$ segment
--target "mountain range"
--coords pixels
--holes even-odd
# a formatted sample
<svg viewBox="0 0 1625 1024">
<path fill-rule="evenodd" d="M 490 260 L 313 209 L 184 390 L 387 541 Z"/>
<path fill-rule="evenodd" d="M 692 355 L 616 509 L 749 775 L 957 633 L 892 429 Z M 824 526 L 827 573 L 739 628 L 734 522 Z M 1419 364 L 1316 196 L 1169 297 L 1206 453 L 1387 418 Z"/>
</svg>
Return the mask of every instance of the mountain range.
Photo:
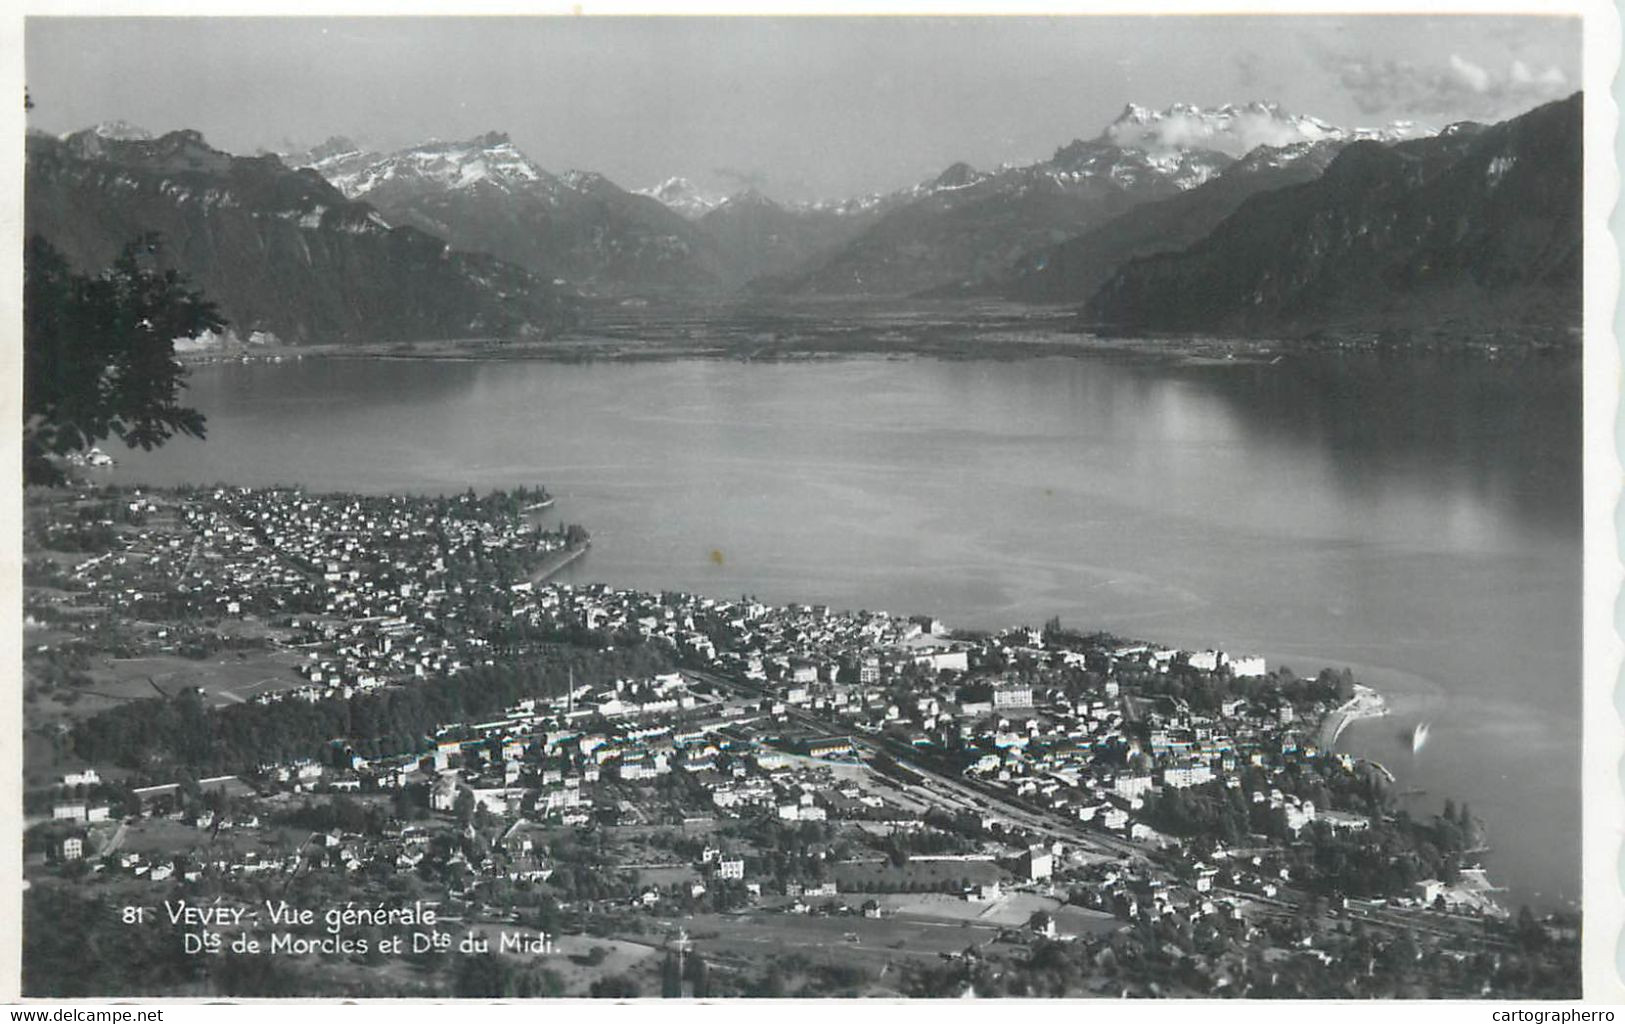
<svg viewBox="0 0 1625 1024">
<path fill-rule="evenodd" d="M 307 152 L 285 155 L 290 164 L 316 170 L 352 199 L 368 201 L 394 223 L 409 224 L 444 237 L 457 247 L 486 251 L 590 293 L 717 293 L 732 290 L 754 277 L 788 272 L 848 239 L 870 222 L 885 200 L 787 206 L 751 190 L 721 197 L 707 195 L 679 177 L 646 191 L 628 191 L 595 172 L 571 171 L 553 175 L 517 149 L 505 133 L 492 132 L 466 141 L 424 143 L 384 155 L 363 150 L 347 139 L 335 138 Z"/>
<path fill-rule="evenodd" d="M 61 139 L 33 133 L 26 140 L 25 231 L 40 234 L 80 269 L 101 270 L 133 238 L 156 231 L 162 238 L 156 257 L 160 266 L 180 270 L 216 304 L 242 338 L 261 331 L 292 343 L 341 342 L 546 334 L 567 326 L 574 319 L 574 299 L 541 277 L 483 254 L 454 251 L 441 239 L 411 227 L 393 226 L 366 203 L 352 201 L 317 173 L 289 169 L 274 156 L 235 156 L 213 148 L 195 131 L 174 131 L 155 139 L 125 126 L 81 131 Z"/>
<path fill-rule="evenodd" d="M 1422 133 L 1414 124 L 1398 123 L 1379 129 L 1341 129 L 1314 118 L 1291 114 L 1272 103 L 1204 108 L 1178 104 L 1159 112 L 1131 104 L 1093 139 L 1074 139 L 1045 161 L 980 173 L 962 162 L 949 167 L 934 180 L 892 200 L 889 209 L 841 251 L 776 285 L 779 291 L 819 294 L 898 294 L 985 290 L 988 282 L 1008 277 L 1021 262 L 1139 207 L 1201 189 L 1240 161 L 1246 170 L 1265 166 L 1278 170 L 1309 157 L 1312 169 L 1330 146 L 1356 139 L 1396 140 Z M 1216 193 L 1224 195 L 1244 179 L 1240 173 Z"/>
<path fill-rule="evenodd" d="M 978 296 L 1081 306 L 1086 324 L 1114 332 L 1202 331 L 1297 335 L 1327 329 L 1397 331 L 1432 316 L 1468 329 L 1492 323 L 1500 308 L 1565 332 L 1576 318 L 1579 268 L 1580 96 L 1498 125 L 1457 124 L 1435 133 L 1408 123 L 1349 130 L 1266 103 L 1154 110 L 1131 104 L 1097 135 L 1060 146 L 1047 160 L 981 171 L 961 162 L 910 188 L 833 202 L 783 204 L 752 190 L 718 197 L 678 177 L 636 192 L 589 171 L 549 172 L 500 132 L 378 153 L 339 137 L 304 152 L 237 157 L 210 148 L 193 132 L 174 132 L 157 139 L 128 124 L 109 124 L 61 138 L 29 136 L 27 219 L 83 266 L 99 266 L 139 229 L 168 235 L 172 258 L 246 327 L 271 329 L 288 339 L 453 336 L 546 332 L 568 325 L 580 296 Z"/>
<path fill-rule="evenodd" d="M 1580 328 L 1582 268 L 1583 99 L 1578 94 L 1493 126 L 1459 125 L 1433 136 L 1385 145 L 1370 141 L 1351 142 L 1313 180 L 1252 195 L 1201 239 L 1181 248 L 1129 260 L 1088 300 L 1083 317 L 1104 330 L 1300 335 L 1329 330 L 1371 332 L 1402 338 L 1422 332 L 1456 335 L 1501 334 L 1561 341 Z"/>
<path fill-rule="evenodd" d="M 594 172 L 549 173 L 517 149 L 505 133 L 493 132 L 462 142 L 429 142 L 385 154 L 364 151 L 344 138 L 332 139 L 309 152 L 284 157 L 290 165 L 310 168 L 331 182 L 350 199 L 367 201 L 392 223 L 413 226 L 440 236 L 458 248 L 483 251 L 588 292 L 716 290 L 724 286 L 722 259 L 706 237 L 691 222 L 654 199 L 627 191 Z"/>
<path fill-rule="evenodd" d="M 836 203 L 782 204 L 751 190 L 724 197 L 706 194 L 684 178 L 671 178 L 648 190 L 627 190 L 592 172 L 550 173 L 497 131 L 464 141 L 424 143 L 381 155 L 339 138 L 285 160 L 316 170 L 352 199 L 365 200 L 391 221 L 436 233 L 460 249 L 481 250 L 593 293 L 723 292 L 748 283 L 757 292 L 822 295 L 903 295 L 996 278 L 1025 256 L 1062 242 L 1136 206 L 1196 189 L 1260 146 L 1270 146 L 1273 166 L 1293 163 L 1299 155 L 1359 138 L 1397 140 L 1419 130 L 1400 123 L 1380 130 L 1347 130 L 1264 103 L 1210 108 L 1176 105 L 1159 112 L 1130 104 L 1099 136 L 1062 146 L 1048 161 L 982 172 L 960 162 L 915 187 Z"/>
</svg>

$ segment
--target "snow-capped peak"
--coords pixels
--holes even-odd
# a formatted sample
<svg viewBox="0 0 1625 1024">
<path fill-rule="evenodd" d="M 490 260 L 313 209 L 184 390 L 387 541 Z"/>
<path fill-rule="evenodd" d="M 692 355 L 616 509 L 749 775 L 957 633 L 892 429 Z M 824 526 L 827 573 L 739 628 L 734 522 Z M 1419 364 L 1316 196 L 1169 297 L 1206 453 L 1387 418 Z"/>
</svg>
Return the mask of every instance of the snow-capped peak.
<svg viewBox="0 0 1625 1024">
<path fill-rule="evenodd" d="M 689 179 L 682 177 L 670 177 L 659 184 L 648 188 L 634 189 L 634 193 L 650 197 L 685 217 L 698 218 L 723 203 L 727 197 L 702 192 Z"/>
<path fill-rule="evenodd" d="M 1352 140 L 1373 140 L 1383 142 L 1394 142 L 1409 139 L 1427 137 L 1439 133 L 1432 129 L 1409 120 L 1395 120 L 1384 126 L 1375 128 L 1357 127 L 1347 131 L 1347 137 Z"/>
<path fill-rule="evenodd" d="M 771 199 L 755 188 L 749 187 L 732 194 L 725 199 L 721 205 L 728 206 L 736 209 L 755 207 L 779 207 L 778 203 Z"/>
<path fill-rule="evenodd" d="M 362 150 L 353 140 L 344 136 L 333 136 L 311 149 L 305 156 L 313 163 L 344 158 L 362 154 Z"/>
<path fill-rule="evenodd" d="M 1149 108 L 1130 102 L 1126 106 L 1113 125 L 1146 124 L 1156 119 L 1157 113 Z"/>
<path fill-rule="evenodd" d="M 1429 133 L 1411 122 L 1398 122 L 1383 128 L 1344 129 L 1312 116 L 1291 114 L 1273 102 L 1255 101 L 1240 105 L 1229 104 L 1208 108 L 1178 102 L 1159 112 L 1132 103 L 1101 133 L 1100 140 L 1127 149 L 1137 149 L 1156 159 L 1174 152 L 1207 149 L 1238 158 L 1259 146 L 1286 147 L 1302 142 L 1370 140 L 1395 141 Z"/>
<path fill-rule="evenodd" d="M 316 169 L 350 198 L 359 198 L 386 184 L 426 186 L 448 190 L 464 190 L 482 186 L 506 191 L 549 180 L 550 176 L 515 147 L 505 132 L 490 132 L 470 140 L 455 142 L 431 141 L 384 156 L 361 152 L 348 140 L 335 137 L 302 157 L 298 164 Z"/>
</svg>

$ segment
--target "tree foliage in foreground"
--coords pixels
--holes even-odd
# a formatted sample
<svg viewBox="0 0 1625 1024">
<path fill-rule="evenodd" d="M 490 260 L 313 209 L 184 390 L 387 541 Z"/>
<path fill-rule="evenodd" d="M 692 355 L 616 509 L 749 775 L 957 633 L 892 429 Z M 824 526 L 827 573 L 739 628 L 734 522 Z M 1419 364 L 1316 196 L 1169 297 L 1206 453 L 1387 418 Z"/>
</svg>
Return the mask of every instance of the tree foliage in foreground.
<svg viewBox="0 0 1625 1024">
<path fill-rule="evenodd" d="M 173 340 L 221 330 L 226 323 L 213 304 L 191 289 L 176 271 L 157 269 L 152 258 L 157 246 L 156 236 L 148 235 L 129 243 L 106 271 L 93 277 L 73 271 L 65 257 L 39 234 L 25 242 L 24 322 L 24 481 L 31 484 L 60 482 L 64 476 L 54 458 L 81 451 L 113 435 L 131 446 L 151 450 L 178 433 L 203 438 L 204 415 L 179 403 L 186 370 L 174 357 Z"/>
</svg>

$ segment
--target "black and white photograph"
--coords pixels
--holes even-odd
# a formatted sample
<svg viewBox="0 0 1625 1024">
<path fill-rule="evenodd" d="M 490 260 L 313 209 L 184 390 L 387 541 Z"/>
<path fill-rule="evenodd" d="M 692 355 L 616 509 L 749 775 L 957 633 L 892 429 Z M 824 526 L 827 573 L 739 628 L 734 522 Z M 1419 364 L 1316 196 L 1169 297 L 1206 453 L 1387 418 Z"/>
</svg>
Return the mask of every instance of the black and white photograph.
<svg viewBox="0 0 1625 1024">
<path fill-rule="evenodd" d="M 1598 32 L 1617 61 L 1617 15 L 1604 3 L 1538 11 L 1035 13 L 240 15 L 34 12 L 21 21 L 20 276 L 16 570 L 20 978 L 21 1000 L 698 1000 L 825 999 L 1578 1000 L 1611 991 L 1617 925 L 1617 848 L 1593 871 L 1584 836 L 1622 833 L 1587 810 L 1620 773 L 1587 730 L 1614 712 L 1610 654 L 1615 551 L 1596 547 L 1590 474 L 1618 489 L 1614 415 L 1613 266 L 1595 269 L 1613 193 L 1612 96 L 1586 96 Z"/>
</svg>

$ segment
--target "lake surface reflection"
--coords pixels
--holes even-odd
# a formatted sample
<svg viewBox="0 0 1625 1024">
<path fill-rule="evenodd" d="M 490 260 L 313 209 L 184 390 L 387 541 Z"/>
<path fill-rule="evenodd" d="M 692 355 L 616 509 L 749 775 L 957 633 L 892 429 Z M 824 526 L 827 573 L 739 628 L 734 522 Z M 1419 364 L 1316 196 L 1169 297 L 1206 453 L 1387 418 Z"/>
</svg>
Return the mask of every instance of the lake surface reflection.
<svg viewBox="0 0 1625 1024">
<path fill-rule="evenodd" d="M 1341 743 L 1396 770 L 1421 812 L 1464 798 L 1490 828 L 1492 878 L 1511 888 L 1510 900 L 1550 908 L 1579 898 L 1581 518 L 1580 370 L 1576 362 L 1540 359 L 1512 366 L 1457 359 L 1365 356 L 1285 359 L 1278 364 L 1182 366 L 1100 358 L 954 362 L 872 359 L 773 364 L 708 361 L 602 364 L 321 361 L 199 369 L 188 397 L 208 414 L 209 442 L 177 441 L 154 453 L 118 453 L 120 482 L 295 483 L 316 490 L 448 492 L 542 482 L 558 495 L 557 515 L 593 531 L 594 550 L 569 571 L 576 580 L 936 614 L 955 625 L 991 627 L 1049 619 L 1172 643 L 1261 653 L 1305 671 L 1348 662 L 1391 698 L 1393 718 L 1351 726 Z M 1430 744 L 1414 757 L 1400 735 L 1420 720 L 1432 721 Z"/>
</svg>

